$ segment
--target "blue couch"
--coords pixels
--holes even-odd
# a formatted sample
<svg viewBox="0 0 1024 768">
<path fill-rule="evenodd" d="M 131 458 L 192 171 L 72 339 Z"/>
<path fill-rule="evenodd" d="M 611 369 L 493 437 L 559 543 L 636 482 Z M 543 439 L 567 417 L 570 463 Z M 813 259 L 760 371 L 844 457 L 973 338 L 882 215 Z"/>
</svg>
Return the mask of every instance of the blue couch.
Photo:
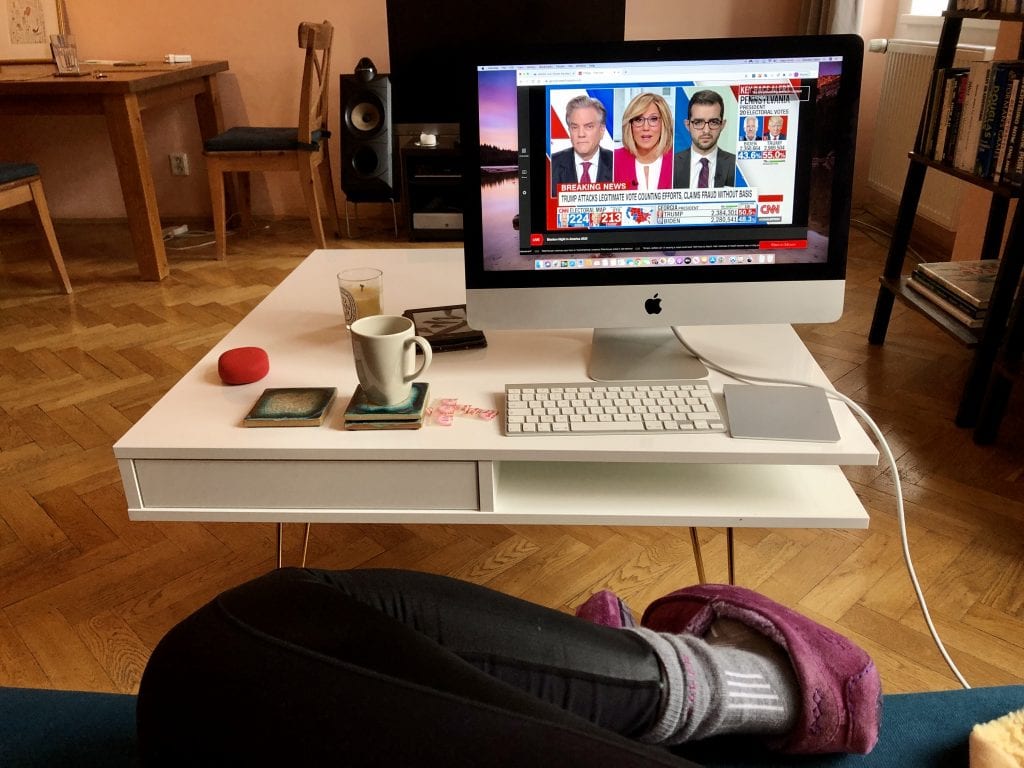
<svg viewBox="0 0 1024 768">
<path fill-rule="evenodd" d="M 78 692 L 0 687 L 0 765 L 4 768 L 57 768 L 75 766 L 79 768 L 125 768 L 139 765 L 135 732 L 135 696 L 123 694 Z"/>
<path fill-rule="evenodd" d="M 931 768 L 965 768 L 967 764 L 967 736 L 974 723 L 988 721 L 1024 706 L 1024 686 L 1006 686 L 942 692 L 886 695 L 882 731 L 878 746 L 870 755 L 802 758 L 776 755 L 742 748 L 742 740 L 714 741 L 692 746 L 682 754 L 710 768 L 770 768 L 785 766 L 813 766 L 817 768 L 911 768 L 922 765 Z M 4 768 L 127 768 L 141 765 L 135 735 L 135 697 L 130 695 L 12 688 L 0 688 L 0 765 Z"/>
</svg>

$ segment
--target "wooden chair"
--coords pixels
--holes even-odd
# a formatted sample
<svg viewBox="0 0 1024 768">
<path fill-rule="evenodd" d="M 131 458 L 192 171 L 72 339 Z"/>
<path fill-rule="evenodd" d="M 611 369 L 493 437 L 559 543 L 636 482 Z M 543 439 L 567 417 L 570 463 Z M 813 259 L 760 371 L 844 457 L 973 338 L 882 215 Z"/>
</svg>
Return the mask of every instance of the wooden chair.
<svg viewBox="0 0 1024 768">
<path fill-rule="evenodd" d="M 335 236 L 340 236 L 338 203 L 330 163 L 328 117 L 331 45 L 333 38 L 333 27 L 327 20 L 321 23 L 303 22 L 298 27 L 298 43 L 305 53 L 299 109 L 298 125 L 294 128 L 234 127 L 205 142 L 203 151 L 207 162 L 218 260 L 226 258 L 226 211 L 224 188 L 224 173 L 235 173 L 238 181 L 238 201 L 242 233 L 247 234 L 252 227 L 250 183 L 249 171 L 298 171 L 309 217 L 318 246 L 325 249 L 326 243 L 321 218 L 321 193 L 318 189 L 317 175 L 326 195 L 327 207 L 335 228 Z"/>
<path fill-rule="evenodd" d="M 61 253 L 57 242 L 44 193 L 38 167 L 30 163 L 0 163 L 0 211 L 22 204 L 29 204 L 33 210 L 35 222 L 46 245 L 51 268 L 65 294 L 70 294 L 72 290 Z"/>
</svg>

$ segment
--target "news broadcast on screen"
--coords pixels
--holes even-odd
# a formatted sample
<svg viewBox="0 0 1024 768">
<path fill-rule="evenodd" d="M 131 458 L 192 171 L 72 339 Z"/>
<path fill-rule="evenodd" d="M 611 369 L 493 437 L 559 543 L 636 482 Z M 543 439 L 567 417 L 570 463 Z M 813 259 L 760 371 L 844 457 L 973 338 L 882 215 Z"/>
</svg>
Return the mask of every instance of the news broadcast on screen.
<svg viewBox="0 0 1024 768">
<path fill-rule="evenodd" d="M 795 142 L 798 134 L 800 102 L 809 99 L 809 86 L 791 82 L 763 84 L 741 84 L 724 87 L 701 83 L 665 87 L 679 115 L 686 116 L 688 93 L 697 90 L 714 90 L 722 96 L 726 109 L 722 133 L 749 117 L 766 126 L 770 117 L 781 119 L 789 132 L 777 140 L 770 140 L 759 131 L 754 139 L 719 139 L 719 146 L 734 150 L 737 169 L 728 187 L 682 188 L 678 181 L 670 189 L 632 190 L 626 182 L 559 183 L 548 229 L 607 228 L 637 226 L 713 226 L 719 224 L 792 224 L 795 182 L 795 157 L 788 152 L 788 143 Z M 576 88 L 550 88 L 549 93 L 552 121 L 551 154 L 570 145 L 568 127 L 564 123 L 565 106 L 571 98 L 582 93 L 612 104 L 620 103 L 633 89 L 619 88 L 582 91 Z"/>
<path fill-rule="evenodd" d="M 552 154 L 571 146 L 570 126 L 565 123 L 566 106 L 574 97 L 584 94 L 605 103 L 608 119 L 619 113 L 635 92 L 661 92 L 672 110 L 677 130 L 672 155 L 692 145 L 686 119 L 690 94 L 710 90 L 721 96 L 724 107 L 718 149 L 735 154 L 735 170 L 726 186 L 698 188 L 695 179 L 686 187 L 676 178 L 669 189 L 639 189 L 624 181 L 556 184 L 547 212 L 545 245 L 557 247 L 561 240 L 560 231 L 581 229 L 589 232 L 689 227 L 730 227 L 730 242 L 737 238 L 736 225 L 759 227 L 799 223 L 795 218 L 795 200 L 807 190 L 798 188 L 796 153 L 802 109 L 811 105 L 818 73 L 793 71 L 790 80 L 769 80 L 772 73 L 753 73 L 743 82 L 721 83 L 721 79 L 648 83 L 613 87 L 547 86 Z M 621 143 L 620 126 L 610 118 L 605 132 L 611 144 Z M 750 117 L 757 126 L 752 138 L 732 132 L 731 126 L 743 126 Z M 776 247 L 806 247 L 806 236 L 790 232 L 792 243 L 776 242 Z M 769 121 L 783 127 L 778 138 L 773 139 L 768 132 Z M 533 236 L 529 244 L 536 249 L 540 238 Z M 766 236 L 760 231 L 751 235 L 759 240 Z M 593 72 L 592 76 L 599 80 L 605 73 Z M 758 256 L 768 258 L 774 254 L 765 253 Z M 538 76 L 527 74 L 527 81 Z"/>
<path fill-rule="evenodd" d="M 522 262 L 493 268 L 544 269 L 711 264 L 766 264 L 824 259 L 809 233 L 815 122 L 828 122 L 830 84 L 840 79 L 841 57 L 816 56 L 748 60 L 652 61 L 499 66 L 480 68 L 481 87 L 506 103 L 504 114 L 515 121 L 518 173 L 518 240 Z M 645 165 L 640 144 L 655 135 L 661 137 L 660 157 Z M 698 165 L 689 166 L 706 154 L 717 170 L 698 179 Z M 581 154 L 592 151 L 595 174 L 580 169 Z M 543 259 L 545 255 L 575 254 L 591 251 L 583 260 Z M 631 255 L 608 260 L 600 253 L 623 251 L 626 244 Z M 629 117 L 636 104 L 647 112 Z M 600 152 L 586 145 L 596 137 Z"/>
</svg>

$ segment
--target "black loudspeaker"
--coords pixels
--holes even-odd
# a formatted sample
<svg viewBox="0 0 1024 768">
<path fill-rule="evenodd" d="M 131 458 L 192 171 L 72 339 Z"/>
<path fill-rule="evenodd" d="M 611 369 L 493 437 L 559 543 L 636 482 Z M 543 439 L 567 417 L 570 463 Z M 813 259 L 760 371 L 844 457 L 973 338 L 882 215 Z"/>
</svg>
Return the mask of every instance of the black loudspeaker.
<svg viewBox="0 0 1024 768">
<path fill-rule="evenodd" d="M 398 199 L 398 190 L 394 175 L 391 100 L 391 84 L 388 75 L 379 75 L 369 71 L 352 75 L 341 75 L 340 89 L 341 105 L 341 128 L 343 132 L 341 143 L 341 187 L 351 202 L 380 202 Z"/>
</svg>

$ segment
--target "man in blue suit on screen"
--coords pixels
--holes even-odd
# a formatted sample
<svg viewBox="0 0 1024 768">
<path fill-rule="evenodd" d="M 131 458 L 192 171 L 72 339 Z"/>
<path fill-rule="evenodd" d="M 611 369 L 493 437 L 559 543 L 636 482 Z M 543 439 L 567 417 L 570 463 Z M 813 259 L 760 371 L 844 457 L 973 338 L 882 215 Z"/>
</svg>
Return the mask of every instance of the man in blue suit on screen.
<svg viewBox="0 0 1024 768">
<path fill-rule="evenodd" d="M 570 100 L 566 107 L 566 122 L 572 147 L 551 154 L 552 196 L 557 195 L 558 184 L 606 182 L 612 181 L 613 150 L 600 147 L 600 143 L 605 134 L 606 110 L 602 102 L 587 95 L 580 95 Z"/>
<path fill-rule="evenodd" d="M 673 178 L 675 188 L 706 188 L 735 186 L 736 167 L 736 156 L 717 145 L 726 123 L 724 116 L 724 103 L 720 94 L 711 90 L 701 90 L 690 96 L 686 124 L 691 136 L 691 147 L 675 154 Z"/>
</svg>

